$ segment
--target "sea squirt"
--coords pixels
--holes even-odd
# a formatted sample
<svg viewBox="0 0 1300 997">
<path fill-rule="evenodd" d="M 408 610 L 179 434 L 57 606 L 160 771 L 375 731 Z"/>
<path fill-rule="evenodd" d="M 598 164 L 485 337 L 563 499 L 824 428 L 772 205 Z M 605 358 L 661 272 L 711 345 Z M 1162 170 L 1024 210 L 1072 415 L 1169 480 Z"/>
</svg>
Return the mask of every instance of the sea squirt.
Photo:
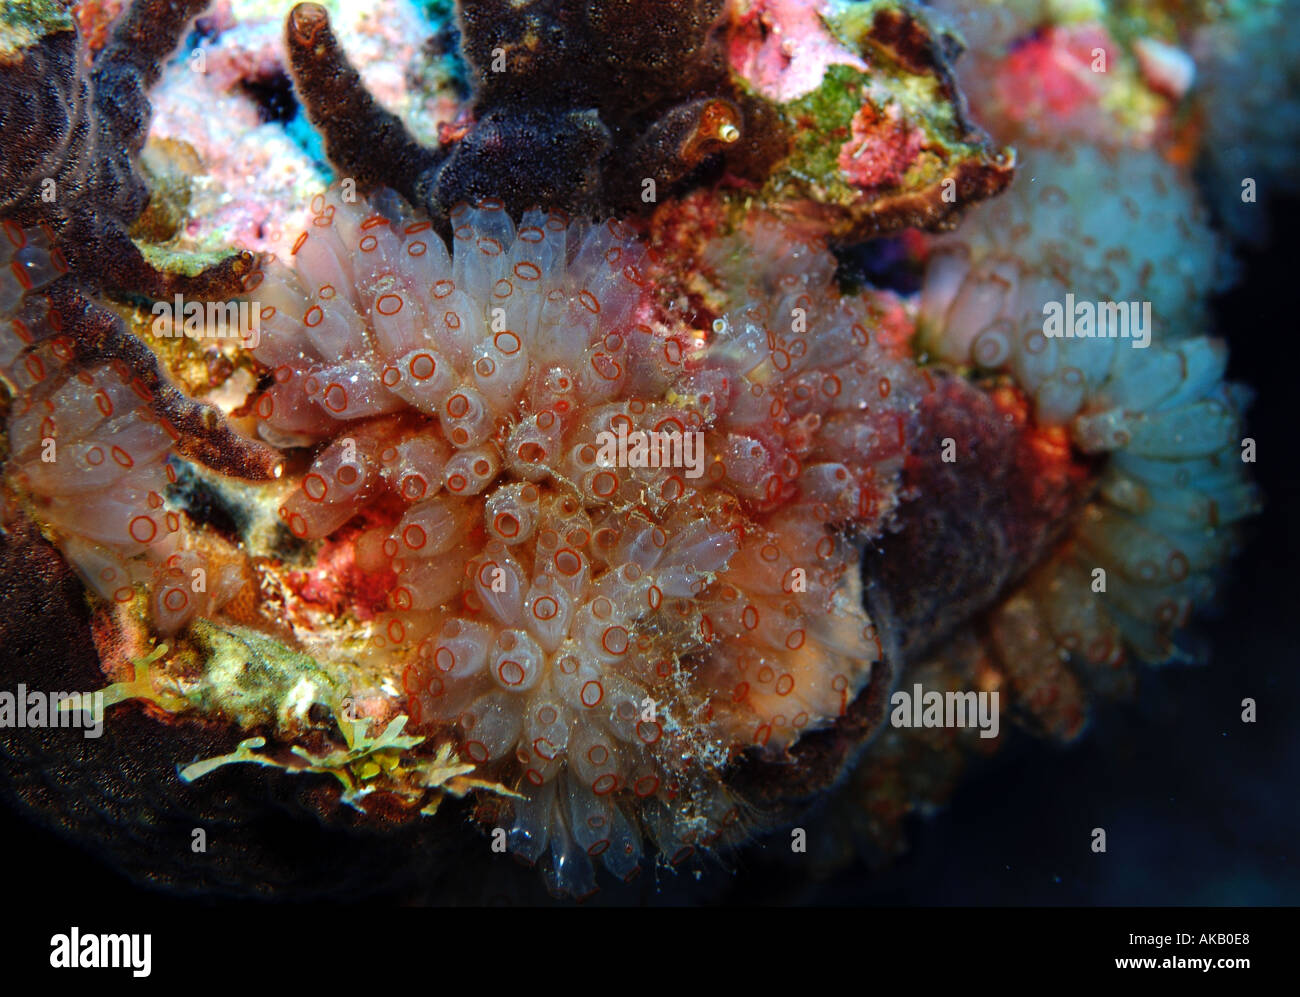
<svg viewBox="0 0 1300 997">
<path fill-rule="evenodd" d="M 374 623 L 373 649 L 400 671 L 414 727 L 455 724 L 466 756 L 520 794 L 510 832 L 511 848 L 533 861 L 548 849 L 557 887 L 581 895 L 593 886 L 588 855 L 624 877 L 636 868 L 641 826 L 670 857 L 728 835 L 744 810 L 723 787 L 720 771 L 745 747 L 775 754 L 845 712 L 881 657 L 880 641 L 861 603 L 854 543 L 881 532 L 897 500 L 896 482 L 923 380 L 895 344 L 880 344 L 864 305 L 832 290 L 825 256 L 795 244 L 753 301 L 717 319 L 706 337 L 656 309 L 653 265 L 629 229 L 532 210 L 515 225 L 499 203 L 455 210 L 451 248 L 393 197 L 349 203 L 332 190 L 295 246 L 292 270 L 275 264 L 249 282 L 262 308 L 263 336 L 254 353 L 275 380 L 254 404 L 264 438 L 323 447 L 279 512 L 295 536 L 319 540 L 371 509 L 355 547 L 367 570 L 392 573 L 387 609 Z M 635 450 L 636 441 L 689 437 L 703 459 L 693 467 Z M 633 439 L 622 455 L 602 444 Z"/>
</svg>

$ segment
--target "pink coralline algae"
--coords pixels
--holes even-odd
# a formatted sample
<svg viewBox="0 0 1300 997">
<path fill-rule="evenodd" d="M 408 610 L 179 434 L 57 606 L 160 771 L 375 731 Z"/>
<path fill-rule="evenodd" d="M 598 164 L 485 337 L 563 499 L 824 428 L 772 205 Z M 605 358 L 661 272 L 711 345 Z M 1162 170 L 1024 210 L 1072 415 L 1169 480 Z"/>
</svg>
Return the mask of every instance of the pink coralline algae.
<svg viewBox="0 0 1300 997">
<path fill-rule="evenodd" d="M 851 123 L 851 137 L 841 148 L 837 162 L 842 174 L 856 187 L 869 188 L 898 185 L 925 143 L 925 134 L 918 128 L 909 126 L 903 122 L 896 106 L 891 105 L 882 112 L 868 104 L 855 114 Z"/>
<path fill-rule="evenodd" d="M 1049 28 L 1014 48 L 1000 65 L 993 82 L 993 89 L 1000 107 L 1005 108 L 1009 120 L 1018 123 L 1068 120 L 1078 115 L 1100 113 L 1099 105 L 1113 78 L 1105 73 L 1107 54 L 1115 49 L 1114 43 L 1101 27 L 1089 25 L 1081 28 Z"/>
<path fill-rule="evenodd" d="M 868 68 L 859 55 L 848 50 L 830 32 L 822 19 L 827 0 L 743 0 L 735 5 L 734 30 L 728 55 L 735 71 L 769 99 L 785 102 L 804 96 L 820 86 L 828 68 L 833 65 L 846 65 L 865 72 Z"/>
</svg>

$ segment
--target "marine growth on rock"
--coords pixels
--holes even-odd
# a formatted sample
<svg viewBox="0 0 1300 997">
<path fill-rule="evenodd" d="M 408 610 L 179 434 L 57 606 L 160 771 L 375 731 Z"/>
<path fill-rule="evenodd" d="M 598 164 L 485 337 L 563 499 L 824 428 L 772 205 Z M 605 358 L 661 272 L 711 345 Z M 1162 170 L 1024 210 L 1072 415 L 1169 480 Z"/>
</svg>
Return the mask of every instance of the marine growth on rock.
<svg viewBox="0 0 1300 997">
<path fill-rule="evenodd" d="M 890 695 L 923 677 L 938 692 L 994 694 L 1017 725 L 1061 741 L 1078 737 L 1096 703 L 1132 683 L 1132 666 L 1198 658 L 1189 624 L 1212 599 L 1241 522 L 1257 509 L 1242 421 L 1249 391 L 1224 380 L 1227 347 L 1209 335 L 1208 298 L 1236 273 L 1188 168 L 1197 152 L 1182 51 L 1098 10 L 1078 21 L 1029 4 L 736 0 L 613 2 L 464 0 L 425 27 L 459 52 L 408 45 L 409 66 L 384 64 L 391 5 L 358 23 L 347 4 L 301 4 L 266 15 L 240 2 L 189 36 L 203 1 L 133 0 L 111 26 L 100 8 L 6 2 L 0 15 L 0 381 L 5 386 L 3 492 L 5 597 L 26 606 L 77 580 L 81 609 L 3 623 L 5 674 L 30 681 L 46 631 L 68 631 L 67 675 L 93 675 L 113 706 L 104 742 L 156 733 L 154 783 L 133 788 L 103 754 L 106 794 L 160 793 L 192 809 L 210 784 L 330 787 L 294 805 L 332 824 L 401 835 L 435 867 L 446 841 L 476 834 L 541 870 L 552 892 L 578 898 L 653 866 L 727 857 L 821 802 L 849 838 L 865 813 L 891 814 L 870 845 L 893 848 L 903 813 L 941 800 L 951 783 L 910 764 L 911 734 L 891 722 Z M 220 169 L 178 146 L 182 109 L 254 96 L 279 77 L 299 101 L 254 125 L 283 132 L 258 187 L 228 156 Z M 384 105 L 397 77 L 413 107 L 442 109 L 435 140 Z M 148 145 L 151 86 L 165 91 L 167 145 Z M 209 228 L 188 206 L 219 203 L 247 235 Z M 1079 76 L 1080 51 L 1097 49 L 1117 68 L 1103 79 Z M 954 741 L 944 749 L 952 772 L 980 746 Z M 277 862 L 247 842 L 246 869 Z M 224 889 L 247 889 L 246 873 L 226 868 Z M 852 263 L 889 258 L 864 281 Z M 392 865 L 375 838 L 364 862 Z"/>
</svg>

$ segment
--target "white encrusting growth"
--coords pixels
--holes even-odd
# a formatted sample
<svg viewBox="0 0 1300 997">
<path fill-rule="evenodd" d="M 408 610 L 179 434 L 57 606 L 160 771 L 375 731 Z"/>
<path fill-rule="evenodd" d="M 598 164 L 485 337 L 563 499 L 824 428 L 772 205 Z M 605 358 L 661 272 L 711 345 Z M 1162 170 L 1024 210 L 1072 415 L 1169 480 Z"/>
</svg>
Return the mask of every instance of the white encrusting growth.
<svg viewBox="0 0 1300 997">
<path fill-rule="evenodd" d="M 1205 298 L 1222 280 L 1212 238 L 1190 194 L 1154 154 L 1131 152 L 1117 159 L 1085 146 L 1067 154 L 1037 150 L 1006 197 L 973 210 L 961 230 L 936 241 L 920 299 L 917 342 L 931 356 L 973 371 L 1008 373 L 1033 402 L 1039 424 L 1066 428 L 1075 447 L 1089 455 L 1108 456 L 1097 497 L 1085 510 L 1066 553 L 1032 577 L 1025 590 L 1041 607 L 1057 640 L 1099 662 L 1119 655 L 1125 646 L 1145 660 L 1163 661 L 1184 656 L 1174 639 L 1192 607 L 1210 598 L 1213 574 L 1231 548 L 1230 525 L 1253 512 L 1258 503 L 1242 462 L 1241 414 L 1249 393 L 1223 381 L 1227 353 L 1220 342 L 1193 334 L 1204 325 Z M 1149 349 L 1121 337 L 1056 337 L 1044 334 L 1045 304 L 1075 300 L 1149 302 L 1156 320 Z M 1104 594 L 1092 576 L 1096 568 L 1105 569 Z M 1080 602 L 1095 604 L 1096 611 L 1082 612 Z"/>
</svg>

